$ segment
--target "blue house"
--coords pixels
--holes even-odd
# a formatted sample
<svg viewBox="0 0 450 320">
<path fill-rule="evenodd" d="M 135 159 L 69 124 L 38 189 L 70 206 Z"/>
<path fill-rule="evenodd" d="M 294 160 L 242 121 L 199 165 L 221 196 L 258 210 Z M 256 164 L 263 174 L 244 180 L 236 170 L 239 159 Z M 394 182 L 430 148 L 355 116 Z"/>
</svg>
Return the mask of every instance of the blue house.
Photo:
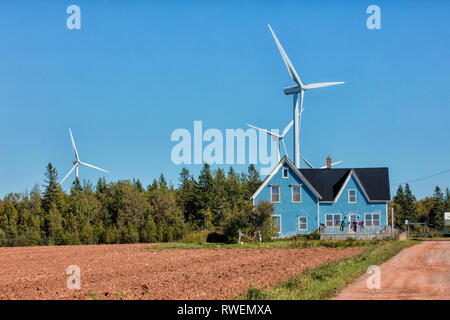
<svg viewBox="0 0 450 320">
<path fill-rule="evenodd" d="M 275 211 L 272 216 L 276 223 L 279 235 L 281 237 L 310 233 L 315 230 L 319 230 L 322 238 L 339 238 L 344 239 L 350 236 L 364 239 L 379 238 L 387 234 L 388 214 L 388 203 L 390 199 L 389 177 L 388 168 L 371 168 L 335 169 L 330 167 L 331 159 L 327 159 L 328 167 L 324 169 L 299 169 L 285 156 L 269 174 L 251 198 L 255 204 L 262 200 L 268 201 L 274 204 Z"/>
</svg>

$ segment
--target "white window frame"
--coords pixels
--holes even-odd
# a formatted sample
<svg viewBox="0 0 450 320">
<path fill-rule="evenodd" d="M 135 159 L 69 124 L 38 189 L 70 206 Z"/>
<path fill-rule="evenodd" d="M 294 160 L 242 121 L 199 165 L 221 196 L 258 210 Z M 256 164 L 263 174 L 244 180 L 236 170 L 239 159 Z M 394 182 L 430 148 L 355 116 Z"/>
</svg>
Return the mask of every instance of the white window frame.
<svg viewBox="0 0 450 320">
<path fill-rule="evenodd" d="M 288 179 L 289 177 L 289 168 L 287 167 L 283 167 L 282 170 L 282 178 L 284 179 Z M 286 172 L 286 177 L 284 173 Z"/>
<path fill-rule="evenodd" d="M 299 216 L 298 219 L 298 230 L 300 231 L 304 231 L 308 230 L 308 217 L 306 216 Z M 300 228 L 300 223 L 301 225 L 300 220 L 302 218 L 306 219 L 305 225 L 307 226 L 304 229 Z"/>
<path fill-rule="evenodd" d="M 357 203 L 357 190 L 355 189 L 349 189 L 348 192 L 348 203 Z M 355 201 L 350 201 L 350 192 L 353 191 L 355 192 L 354 198 L 355 196 Z"/>
<path fill-rule="evenodd" d="M 374 213 L 365 213 L 364 216 L 364 226 L 366 227 L 377 227 L 381 226 L 381 214 L 377 212 L 372 212 Z M 379 217 L 378 221 L 378 225 L 374 225 L 373 222 L 374 222 L 373 215 L 378 215 Z M 369 215 L 371 216 L 370 220 L 371 224 L 370 226 L 367 225 L 367 215 Z M 377 221 L 376 219 L 375 221 Z"/>
<path fill-rule="evenodd" d="M 339 227 L 340 225 L 341 224 L 335 225 L 334 226 L 334 222 L 336 221 L 334 218 L 335 215 L 339 215 L 339 224 L 342 220 L 342 214 L 340 213 L 327 213 L 325 216 L 325 226 L 328 227 Z M 333 216 L 333 219 L 331 221 L 332 221 L 332 225 L 330 226 L 327 225 L 327 221 L 328 221 L 330 220 L 327 220 L 327 216 L 329 216 L 329 215 Z"/>
<path fill-rule="evenodd" d="M 270 197 L 271 203 L 280 203 L 281 201 L 281 186 L 279 185 L 270 185 Z M 273 199 L 272 195 L 272 191 L 274 187 L 277 187 L 279 192 L 278 191 L 279 198 L 277 202 L 274 202 Z"/>
<path fill-rule="evenodd" d="M 294 184 L 292 185 L 291 186 L 291 199 L 292 203 L 302 203 L 302 185 L 300 184 Z M 299 187 L 300 189 L 300 200 L 298 201 L 294 201 L 294 187 Z"/>
<path fill-rule="evenodd" d="M 280 234 L 282 233 L 282 218 L 281 214 L 272 214 L 272 217 L 279 217 L 280 224 L 279 222 L 280 229 L 279 227 L 280 231 L 276 232 Z"/>
</svg>

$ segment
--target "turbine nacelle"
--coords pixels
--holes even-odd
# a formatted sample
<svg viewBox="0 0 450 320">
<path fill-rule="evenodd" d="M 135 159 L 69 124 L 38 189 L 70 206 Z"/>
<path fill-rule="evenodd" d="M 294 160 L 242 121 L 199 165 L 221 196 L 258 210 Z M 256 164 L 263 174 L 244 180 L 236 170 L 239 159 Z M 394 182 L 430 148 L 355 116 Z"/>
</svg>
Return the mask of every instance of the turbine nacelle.
<svg viewBox="0 0 450 320">
<path fill-rule="evenodd" d="M 284 90 L 285 95 L 289 95 L 297 93 L 299 93 L 303 90 L 300 86 L 296 85 L 297 86 L 293 86 L 285 87 Z"/>
</svg>

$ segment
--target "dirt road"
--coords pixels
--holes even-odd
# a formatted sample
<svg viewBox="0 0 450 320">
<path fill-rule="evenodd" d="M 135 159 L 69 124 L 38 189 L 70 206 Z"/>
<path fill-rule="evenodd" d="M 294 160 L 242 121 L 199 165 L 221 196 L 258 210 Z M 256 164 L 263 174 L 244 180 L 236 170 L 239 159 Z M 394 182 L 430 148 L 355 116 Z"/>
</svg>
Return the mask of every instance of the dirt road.
<svg viewBox="0 0 450 320">
<path fill-rule="evenodd" d="M 431 299 L 435 300 L 440 299 L 450 300 L 450 241 L 425 241 L 421 243 L 403 250 L 399 254 L 380 266 L 381 276 L 380 289 L 375 289 L 369 290 L 366 285 L 369 274 L 365 274 L 354 283 L 343 290 L 335 299 L 425 299 Z"/>
<path fill-rule="evenodd" d="M 327 262 L 350 257 L 361 252 L 364 248 L 335 249 L 327 248 L 297 249 L 199 249 L 147 250 L 145 243 L 131 245 L 108 245 L 44 247 L 0 248 L 0 299 L 228 299 L 245 292 L 250 284 L 260 287 L 276 283 L 294 276 L 306 268 L 314 267 Z M 65 270 L 71 265 L 78 265 L 81 271 L 81 290 L 70 290 L 66 287 L 68 276 Z"/>
</svg>

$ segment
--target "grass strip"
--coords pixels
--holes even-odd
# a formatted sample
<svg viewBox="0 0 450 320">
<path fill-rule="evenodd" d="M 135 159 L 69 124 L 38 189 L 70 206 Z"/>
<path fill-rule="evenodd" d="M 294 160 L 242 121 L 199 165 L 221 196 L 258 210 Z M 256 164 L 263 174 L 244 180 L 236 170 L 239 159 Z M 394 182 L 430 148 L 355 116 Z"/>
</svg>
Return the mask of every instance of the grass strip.
<svg viewBox="0 0 450 320">
<path fill-rule="evenodd" d="M 250 286 L 241 299 L 256 300 L 264 299 L 273 300 L 322 300 L 331 298 L 336 295 L 349 284 L 353 282 L 366 272 L 368 266 L 381 264 L 397 254 L 403 249 L 417 243 L 416 241 L 383 241 L 371 247 L 367 250 L 355 256 L 342 260 L 328 263 L 312 269 L 306 270 L 299 275 L 269 288 L 260 289 Z"/>
<path fill-rule="evenodd" d="M 293 239 L 288 240 L 280 239 L 262 243 L 261 245 L 257 242 L 246 242 L 242 244 L 210 243 L 202 243 L 198 244 L 194 243 L 178 242 L 163 243 L 150 246 L 145 248 L 146 249 L 156 250 L 175 249 L 213 249 L 217 248 L 222 249 L 272 249 L 289 248 L 293 249 L 312 248 L 326 247 L 331 248 L 343 248 L 367 246 L 375 246 L 381 243 L 388 242 L 385 240 L 356 240 L 352 238 L 349 238 L 345 240 L 308 240 L 301 238 Z"/>
</svg>

